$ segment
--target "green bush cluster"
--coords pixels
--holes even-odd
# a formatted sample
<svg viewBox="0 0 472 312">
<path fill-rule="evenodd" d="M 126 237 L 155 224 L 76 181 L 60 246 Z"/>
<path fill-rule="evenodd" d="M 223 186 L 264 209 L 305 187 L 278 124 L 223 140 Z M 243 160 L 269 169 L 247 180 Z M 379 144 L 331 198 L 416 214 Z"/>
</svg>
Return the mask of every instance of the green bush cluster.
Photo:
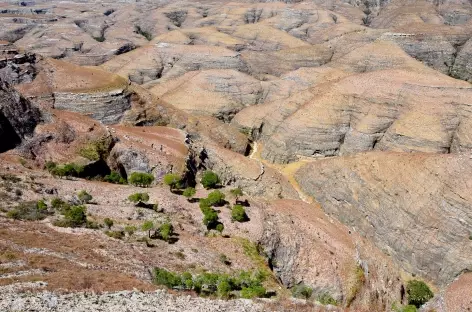
<svg viewBox="0 0 472 312">
<path fill-rule="evenodd" d="M 249 219 L 246 213 L 245 208 L 241 205 L 234 205 L 231 212 L 232 220 L 239 222 L 245 222 L 249 220 Z"/>
<path fill-rule="evenodd" d="M 133 185 L 141 187 L 149 187 L 152 183 L 154 180 L 154 176 L 151 174 L 139 172 L 133 172 L 128 179 L 128 182 Z"/>
<path fill-rule="evenodd" d="M 298 284 L 300 285 L 296 285 L 291 289 L 292 293 L 292 296 L 296 298 L 304 299 L 308 299 L 312 296 L 313 290 L 311 287 L 307 286 L 304 284 Z"/>
<path fill-rule="evenodd" d="M 408 303 L 417 307 L 418 309 L 422 305 L 429 301 L 434 295 L 430 289 L 424 282 L 417 280 L 410 280 L 407 284 L 406 290 L 408 298 Z"/>
<path fill-rule="evenodd" d="M 74 163 L 70 163 L 62 165 L 57 165 L 56 163 L 52 162 L 47 162 L 45 166 L 46 169 L 54 176 L 61 177 L 59 178 L 66 177 L 81 177 L 83 174 L 84 170 L 84 166 L 79 165 Z"/>
<path fill-rule="evenodd" d="M 141 229 L 144 231 L 148 231 L 148 236 L 151 237 L 151 230 L 155 229 L 154 228 L 154 223 L 152 221 L 148 220 L 146 221 L 142 224 Z"/>
<path fill-rule="evenodd" d="M 128 199 L 129 200 L 132 202 L 136 203 L 141 202 L 145 202 L 149 201 L 149 194 L 147 193 L 136 193 L 129 196 Z"/>
<path fill-rule="evenodd" d="M 16 207 L 7 212 L 7 217 L 18 220 L 25 220 L 29 221 L 38 220 L 44 220 L 47 216 L 52 214 L 53 212 L 48 211 L 48 206 L 41 200 L 39 201 L 34 201 L 22 202 Z"/>
<path fill-rule="evenodd" d="M 127 180 L 121 176 L 118 172 L 114 171 L 113 170 L 110 174 L 105 176 L 103 180 L 106 182 L 116 184 L 127 184 Z"/>
<path fill-rule="evenodd" d="M 80 149 L 79 154 L 83 157 L 88 159 L 92 161 L 97 161 L 101 159 L 105 159 L 108 157 L 111 144 L 113 143 L 113 138 L 107 136 L 88 143 L 88 144 Z"/>
<path fill-rule="evenodd" d="M 163 180 L 164 184 L 166 184 L 170 189 L 172 191 L 176 189 L 180 189 L 181 188 L 182 180 L 180 176 L 181 175 L 170 173 L 165 175 L 164 174 Z"/>
<path fill-rule="evenodd" d="M 218 175 L 212 171 L 208 170 L 206 170 L 203 174 L 201 180 L 202 185 L 207 189 L 216 187 L 220 181 Z"/>
<path fill-rule="evenodd" d="M 187 187 L 183 192 L 183 196 L 184 196 L 190 201 L 196 193 L 196 192 L 195 188 L 191 187 Z"/>
<path fill-rule="evenodd" d="M 172 224 L 167 222 L 166 222 L 159 227 L 156 233 L 156 238 L 169 242 L 174 234 L 174 228 Z"/>
<path fill-rule="evenodd" d="M 62 207 L 60 211 L 63 215 L 65 219 L 54 221 L 54 225 L 62 227 L 81 227 L 87 224 L 86 210 L 86 206 L 71 206 L 67 205 Z"/>
<path fill-rule="evenodd" d="M 135 226 L 126 226 L 124 229 L 126 233 L 128 233 L 129 236 L 133 235 L 137 230 L 137 227 Z"/>
<path fill-rule="evenodd" d="M 218 212 L 214 209 L 209 206 L 207 200 L 205 199 L 201 199 L 200 202 L 200 208 L 203 214 L 203 224 L 207 226 L 207 229 L 216 229 L 216 227 L 219 223 L 219 221 Z"/>
<path fill-rule="evenodd" d="M 217 295 L 222 298 L 228 298 L 238 296 L 244 298 L 266 297 L 266 290 L 262 285 L 266 276 L 257 271 L 253 272 L 243 271 L 236 275 L 221 274 L 208 272 L 193 276 L 193 275 L 187 272 L 180 274 L 168 271 L 161 268 L 154 268 L 154 284 L 163 285 L 169 288 L 184 290 L 194 290 L 200 295 L 206 296 L 213 295 Z"/>
<path fill-rule="evenodd" d="M 125 235 L 124 231 L 105 231 L 105 234 L 110 237 L 116 239 L 122 239 L 126 236 Z"/>
<path fill-rule="evenodd" d="M 109 218 L 106 218 L 102 221 L 104 221 L 105 227 L 106 225 L 108 229 L 112 229 L 110 228 L 114 225 L 114 221 L 113 220 Z"/>
<path fill-rule="evenodd" d="M 209 206 L 221 206 L 225 204 L 225 194 L 218 190 L 216 190 L 208 194 L 207 198 Z"/>
<path fill-rule="evenodd" d="M 237 201 L 240 196 L 244 196 L 243 195 L 242 189 L 238 187 L 239 188 L 237 188 L 230 190 L 230 193 L 234 196 L 236 201 Z"/>
</svg>

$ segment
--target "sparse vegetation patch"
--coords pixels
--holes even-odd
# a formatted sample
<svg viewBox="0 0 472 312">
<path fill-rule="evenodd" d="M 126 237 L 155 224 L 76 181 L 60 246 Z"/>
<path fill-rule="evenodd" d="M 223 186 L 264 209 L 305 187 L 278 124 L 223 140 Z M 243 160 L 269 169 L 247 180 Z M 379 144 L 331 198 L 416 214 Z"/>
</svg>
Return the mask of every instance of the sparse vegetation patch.
<svg viewBox="0 0 472 312">
<path fill-rule="evenodd" d="M 193 275 L 188 272 L 180 274 L 166 270 L 162 268 L 154 268 L 154 283 L 158 285 L 163 285 L 169 288 L 179 290 L 193 290 L 201 296 L 209 296 L 216 295 L 222 298 L 235 298 L 239 297 L 246 298 L 266 297 L 267 293 L 262 284 L 265 279 L 265 275 L 258 271 L 251 272 L 247 271 L 242 271 L 235 275 L 212 273 L 208 272 L 196 275 Z"/>
</svg>

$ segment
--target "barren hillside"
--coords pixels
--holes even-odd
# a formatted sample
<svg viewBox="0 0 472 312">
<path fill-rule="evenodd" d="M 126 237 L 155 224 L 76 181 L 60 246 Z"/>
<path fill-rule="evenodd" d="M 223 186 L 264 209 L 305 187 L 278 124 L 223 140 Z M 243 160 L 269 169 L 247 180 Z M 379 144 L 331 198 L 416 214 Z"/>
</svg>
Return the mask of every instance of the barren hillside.
<svg viewBox="0 0 472 312">
<path fill-rule="evenodd" d="M 0 266 L 0 311 L 432 311 L 459 312 L 472 310 L 472 178 L 472 2 L 465 0 L 356 0 L 270 1 L 70 0 L 8 0 L 0 3 Z"/>
</svg>

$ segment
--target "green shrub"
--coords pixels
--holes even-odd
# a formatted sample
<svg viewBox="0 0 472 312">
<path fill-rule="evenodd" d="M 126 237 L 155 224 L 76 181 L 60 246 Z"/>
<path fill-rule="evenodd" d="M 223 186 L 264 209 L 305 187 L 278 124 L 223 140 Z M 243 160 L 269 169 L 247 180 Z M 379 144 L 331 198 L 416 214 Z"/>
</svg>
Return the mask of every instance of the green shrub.
<svg viewBox="0 0 472 312">
<path fill-rule="evenodd" d="M 236 203 L 241 195 L 242 197 L 243 195 L 242 189 L 238 187 L 239 188 L 237 188 L 230 190 L 230 192 L 235 198 Z"/>
<path fill-rule="evenodd" d="M 201 208 L 201 210 L 203 214 L 203 224 L 207 226 L 208 229 L 214 229 L 218 224 L 218 212 L 215 210 L 209 207 L 203 207 L 205 208 Z"/>
<path fill-rule="evenodd" d="M 221 233 L 223 232 L 224 228 L 224 227 L 223 223 L 219 223 L 215 226 L 215 230 Z"/>
<path fill-rule="evenodd" d="M 424 282 L 417 280 L 412 280 L 407 283 L 406 291 L 408 296 L 408 303 L 417 307 L 418 308 L 425 303 L 431 299 L 434 295 L 432 291 L 430 289 Z"/>
<path fill-rule="evenodd" d="M 209 193 L 207 198 L 210 206 L 219 206 L 224 205 L 225 201 L 225 196 L 221 191 L 217 190 L 213 191 L 214 192 Z"/>
<path fill-rule="evenodd" d="M 49 172 L 51 172 L 55 167 L 56 169 L 57 165 L 55 162 L 49 161 L 47 163 L 46 161 L 44 168 Z"/>
<path fill-rule="evenodd" d="M 82 226 L 86 223 L 87 219 L 86 218 L 86 208 L 83 206 L 72 206 L 69 210 L 65 212 L 64 216 L 69 225 L 69 227 L 78 227 Z"/>
<path fill-rule="evenodd" d="M 199 206 L 202 211 L 204 211 L 201 209 L 209 208 L 211 207 L 210 202 L 207 198 L 201 198 L 199 201 Z"/>
<path fill-rule="evenodd" d="M 296 298 L 304 299 L 308 299 L 312 296 L 313 290 L 312 288 L 303 284 L 301 284 L 294 286 L 292 289 L 292 296 Z"/>
<path fill-rule="evenodd" d="M 225 254 L 220 254 L 219 257 L 220 262 L 221 262 L 226 265 L 231 265 L 231 262 Z"/>
<path fill-rule="evenodd" d="M 130 195 L 128 198 L 130 201 L 136 203 L 141 202 L 145 202 L 149 201 L 149 197 L 148 193 L 137 193 Z"/>
<path fill-rule="evenodd" d="M 402 310 L 402 312 L 417 312 L 417 310 L 416 306 L 412 305 L 409 305 L 405 306 Z"/>
<path fill-rule="evenodd" d="M 238 276 L 231 276 L 227 274 L 222 274 L 207 272 L 194 276 L 187 272 L 180 275 L 161 268 L 154 268 L 154 283 L 166 286 L 170 288 L 175 288 L 195 291 L 201 295 L 209 295 L 216 294 L 223 298 L 229 298 L 232 291 L 241 290 L 241 297 L 246 298 L 263 297 L 266 295 L 266 291 L 262 284 L 265 278 L 256 272 L 241 271 Z"/>
<path fill-rule="evenodd" d="M 146 221 L 142 224 L 141 229 L 144 231 L 148 231 L 148 236 L 151 237 L 151 230 L 155 229 L 154 228 L 154 223 L 152 221 L 148 220 L 149 221 Z"/>
<path fill-rule="evenodd" d="M 105 225 L 106 225 L 108 229 L 112 229 L 110 228 L 112 227 L 114 223 L 112 219 L 108 218 L 106 218 L 103 220 Z"/>
<path fill-rule="evenodd" d="M 248 217 L 246 213 L 245 208 L 241 205 L 234 205 L 232 210 L 231 212 L 232 220 L 234 220 L 238 222 L 243 222 L 248 221 Z"/>
<path fill-rule="evenodd" d="M 154 176 L 151 174 L 139 172 L 133 172 L 128 179 L 128 182 L 133 185 L 143 187 L 149 187 L 152 183 L 154 180 Z"/>
<path fill-rule="evenodd" d="M 136 226 L 126 226 L 124 230 L 125 230 L 126 234 L 127 232 L 129 236 L 133 235 L 136 231 L 137 230 Z"/>
<path fill-rule="evenodd" d="M 64 201 L 57 197 L 56 197 L 51 200 L 51 207 L 55 209 L 59 209 L 63 207 L 66 203 Z"/>
<path fill-rule="evenodd" d="M 196 193 L 196 192 L 195 188 L 191 187 L 186 188 L 183 192 L 183 196 L 188 197 L 186 198 L 190 201 Z"/>
<path fill-rule="evenodd" d="M 154 223 L 152 221 L 148 220 L 146 221 L 142 224 L 141 229 L 144 231 L 148 231 L 154 228 Z"/>
<path fill-rule="evenodd" d="M 202 185 L 207 189 L 216 187 L 219 182 L 220 182 L 219 179 L 218 175 L 212 171 L 208 170 L 203 173 L 201 180 Z"/>
<path fill-rule="evenodd" d="M 87 219 L 85 226 L 86 228 L 91 229 L 99 229 L 100 227 L 100 225 L 96 222 L 88 220 Z"/>
<path fill-rule="evenodd" d="M 51 214 L 47 209 L 47 205 L 45 209 L 41 204 L 42 201 L 37 202 L 33 201 L 29 201 L 27 202 L 22 202 L 16 207 L 7 212 L 7 217 L 18 220 L 28 220 L 26 221 L 42 220 L 46 218 L 47 216 Z"/>
<path fill-rule="evenodd" d="M 169 240 L 174 233 L 174 229 L 171 223 L 165 223 L 161 225 L 158 230 L 160 238 L 165 241 L 169 241 Z"/>
<path fill-rule="evenodd" d="M 125 231 L 106 231 L 105 234 L 110 237 L 116 239 L 123 239 L 125 235 L 124 232 Z"/>
<path fill-rule="evenodd" d="M 49 171 L 53 176 L 57 176 L 61 178 L 64 177 L 81 177 L 84 171 L 84 166 L 72 163 L 61 165 L 63 166 L 58 166 L 53 163 L 52 163 L 48 165 L 49 167 Z"/>
<path fill-rule="evenodd" d="M 154 282 L 158 285 L 163 285 L 169 288 L 173 288 L 178 286 L 181 285 L 182 281 L 181 277 L 174 273 L 160 268 L 155 268 L 154 271 Z"/>
<path fill-rule="evenodd" d="M 48 209 L 48 207 L 44 200 L 40 200 L 38 201 L 37 202 L 37 208 L 38 210 L 42 210 L 44 211 Z"/>
<path fill-rule="evenodd" d="M 184 272 L 181 276 L 181 285 L 184 289 L 188 290 L 192 290 L 193 286 L 193 276 L 188 272 Z"/>
<path fill-rule="evenodd" d="M 319 295 L 316 300 L 322 304 L 325 305 L 332 305 L 336 306 L 338 304 L 336 300 L 329 294 L 328 293 L 324 293 L 320 295 Z"/>
<path fill-rule="evenodd" d="M 181 182 L 181 178 L 179 175 L 170 173 L 164 176 L 163 179 L 164 184 L 168 185 L 169 186 L 171 191 L 175 189 L 180 187 Z"/>
<path fill-rule="evenodd" d="M 220 280 L 219 281 L 217 285 L 217 293 L 219 297 L 224 298 L 229 298 L 232 287 L 229 280 L 230 279 L 224 278 Z"/>
<path fill-rule="evenodd" d="M 127 184 L 127 180 L 121 176 L 118 172 L 114 171 L 104 177 L 104 179 L 105 182 L 117 184 Z"/>
<path fill-rule="evenodd" d="M 250 299 L 258 297 L 264 297 L 266 293 L 266 289 L 262 286 L 256 285 L 258 286 L 247 287 L 242 289 L 241 292 L 241 297 L 243 298 Z"/>
<path fill-rule="evenodd" d="M 77 196 L 79 200 L 82 204 L 87 204 L 94 198 L 91 195 L 84 190 L 83 190 L 79 192 Z"/>
<path fill-rule="evenodd" d="M 85 146 L 80 149 L 79 154 L 83 157 L 93 161 L 97 161 L 101 159 L 105 159 L 108 157 L 111 144 L 113 143 L 113 137 L 106 136 L 94 141 L 90 142 Z"/>
</svg>

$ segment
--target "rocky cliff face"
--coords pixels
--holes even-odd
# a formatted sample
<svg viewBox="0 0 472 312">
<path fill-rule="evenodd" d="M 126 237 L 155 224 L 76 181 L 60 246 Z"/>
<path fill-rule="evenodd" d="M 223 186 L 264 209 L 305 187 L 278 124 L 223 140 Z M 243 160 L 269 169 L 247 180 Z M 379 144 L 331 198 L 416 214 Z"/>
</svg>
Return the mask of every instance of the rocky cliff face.
<svg viewBox="0 0 472 312">
<path fill-rule="evenodd" d="M 270 262 L 274 272 L 283 284 L 290 287 L 300 284 L 304 284 L 313 288 L 315 298 L 319 298 L 323 295 L 330 295 L 344 306 L 351 306 L 354 311 L 385 311 L 389 309 L 393 302 L 401 302 L 401 291 L 402 283 L 397 270 L 390 260 L 364 239 L 357 233 L 353 232 L 337 221 L 330 218 L 323 213 L 319 206 L 312 206 L 299 201 L 279 200 L 265 205 L 264 209 L 263 232 L 259 241 Z"/>
<path fill-rule="evenodd" d="M 82 93 L 76 92 L 72 93 L 66 92 L 53 92 L 54 102 L 54 108 L 76 112 L 89 116 L 106 124 L 111 124 L 118 123 L 122 118 L 124 113 L 131 108 L 131 93 L 125 89 L 118 89 L 105 92 L 94 92 Z"/>
<path fill-rule="evenodd" d="M 470 212 L 472 199 L 469 191 L 472 163 L 469 154 L 441 155 L 386 153 L 368 153 L 355 156 L 316 161 L 306 165 L 297 172 L 296 178 L 303 190 L 317 199 L 326 212 L 354 229 L 364 236 L 372 239 L 376 245 L 390 255 L 407 270 L 435 281 L 440 285 L 446 285 L 462 272 L 472 270 L 472 246 L 469 239 L 472 220 Z"/>
<path fill-rule="evenodd" d="M 41 116 L 39 110 L 6 83 L 0 80 L 0 141 L 2 142 L 0 145 L 0 152 L 4 152 L 18 145 L 27 137 L 32 135 L 36 126 L 40 121 Z"/>
</svg>

